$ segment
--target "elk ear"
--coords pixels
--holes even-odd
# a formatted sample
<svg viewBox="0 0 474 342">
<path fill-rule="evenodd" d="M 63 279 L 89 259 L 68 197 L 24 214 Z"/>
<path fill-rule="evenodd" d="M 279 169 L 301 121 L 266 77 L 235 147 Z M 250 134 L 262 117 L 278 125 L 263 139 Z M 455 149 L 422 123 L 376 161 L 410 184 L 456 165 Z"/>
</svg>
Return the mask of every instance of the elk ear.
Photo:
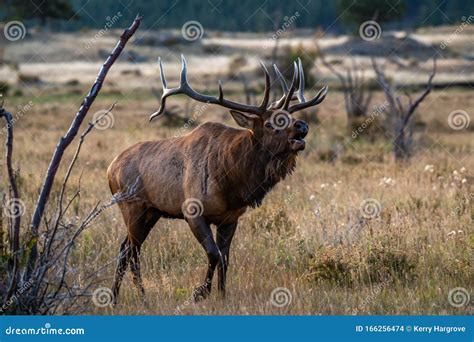
<svg viewBox="0 0 474 342">
<path fill-rule="evenodd" d="M 254 126 L 254 120 L 259 118 L 257 115 L 239 112 L 240 111 L 230 110 L 230 112 L 233 118 L 239 126 L 249 129 L 252 129 Z"/>
</svg>

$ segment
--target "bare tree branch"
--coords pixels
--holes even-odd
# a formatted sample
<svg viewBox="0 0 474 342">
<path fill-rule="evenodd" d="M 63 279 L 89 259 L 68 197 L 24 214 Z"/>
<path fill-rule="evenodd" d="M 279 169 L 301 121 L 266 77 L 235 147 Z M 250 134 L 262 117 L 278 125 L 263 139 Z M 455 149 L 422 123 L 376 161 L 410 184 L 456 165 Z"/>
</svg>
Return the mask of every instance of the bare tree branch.
<svg viewBox="0 0 474 342">
<path fill-rule="evenodd" d="M 393 141 L 395 157 L 398 160 L 406 160 L 410 155 L 410 150 L 412 131 L 406 132 L 410 120 L 416 109 L 431 91 L 433 87 L 432 82 L 436 73 L 436 58 L 433 58 L 433 68 L 426 85 L 425 89 L 414 102 L 409 93 L 405 90 L 405 95 L 408 100 L 408 104 L 404 105 L 400 97 L 395 94 L 394 86 L 386 81 L 385 72 L 378 65 L 374 58 L 372 58 L 372 65 L 378 81 L 384 92 L 391 109 L 392 117 L 395 121 L 393 132 L 394 137 Z"/>
<path fill-rule="evenodd" d="M 4 109 L 3 102 L 0 106 L 0 117 L 4 118 L 6 122 L 7 133 L 6 142 L 6 164 L 11 193 L 10 200 L 10 210 L 13 209 L 12 214 L 12 223 L 10 231 L 10 238 L 12 239 L 11 248 L 11 253 L 13 260 L 13 268 L 11 274 L 10 283 L 5 298 L 5 302 L 11 297 L 16 289 L 17 285 L 19 265 L 19 244 L 21 219 L 22 213 L 20 212 L 19 201 L 19 193 L 14 170 L 12 165 L 13 149 L 13 123 L 12 114 Z"/>
<path fill-rule="evenodd" d="M 123 32 L 117 44 L 101 68 L 95 81 L 89 93 L 84 100 L 69 128 L 66 134 L 60 139 L 51 159 L 35 208 L 30 227 L 33 238 L 33 243 L 31 248 L 24 279 L 29 279 L 36 262 L 38 252 L 36 238 L 38 235 L 38 230 L 54 181 L 58 169 L 65 151 L 77 135 L 79 129 L 97 95 L 100 91 L 103 83 L 108 72 L 123 50 L 126 44 L 136 31 L 140 25 L 142 17 L 137 16 L 131 26 Z"/>
<path fill-rule="evenodd" d="M 411 102 L 408 110 L 404 118 L 403 124 L 405 127 L 410 118 L 416 109 L 419 105 L 426 97 L 431 91 L 433 87 L 433 86 L 432 82 L 435 76 L 437 67 L 436 58 L 437 57 L 433 58 L 433 68 L 424 91 L 414 102 L 410 101 Z"/>
<path fill-rule="evenodd" d="M 324 54 L 318 44 L 316 44 L 318 54 L 323 65 L 333 74 L 338 78 L 341 84 L 344 95 L 344 100 L 348 123 L 350 130 L 352 129 L 351 124 L 355 117 L 363 117 L 367 115 L 368 110 L 372 97 L 372 93 L 369 88 L 368 94 L 366 85 L 365 85 L 363 72 L 357 64 L 354 58 L 351 58 L 351 65 L 345 68 L 344 73 L 337 70 L 331 63 L 327 61 Z"/>
<path fill-rule="evenodd" d="M 96 120 L 92 122 L 89 122 L 88 126 L 85 131 L 81 134 L 79 142 L 77 148 L 73 157 L 70 163 L 61 187 L 60 195 L 58 201 L 59 215 L 61 215 L 62 210 L 62 205 L 64 194 L 68 181 L 81 150 L 83 142 L 85 141 L 85 137 L 90 133 L 97 123 L 110 114 L 117 102 L 114 102 L 106 111 L 96 118 Z"/>
<path fill-rule="evenodd" d="M 391 86 L 386 79 L 384 70 L 380 68 L 376 61 L 374 57 L 372 57 L 371 60 L 374 72 L 375 72 L 377 79 L 378 82 L 381 86 L 385 94 L 391 108 L 393 109 L 397 109 L 396 97 Z"/>
<path fill-rule="evenodd" d="M 327 61 L 324 54 L 318 44 L 316 44 L 316 49 L 317 47 L 318 54 L 324 66 L 330 70 L 336 77 L 338 77 L 343 85 L 344 86 L 346 82 L 346 80 L 342 73 L 341 73 L 334 68 L 332 64 Z"/>
<path fill-rule="evenodd" d="M 81 135 L 79 142 L 74 155 L 70 163 L 61 187 L 60 193 L 57 206 L 58 208 L 57 213 L 52 231 L 49 236 L 49 240 L 47 245 L 40 259 L 48 260 L 52 245 L 55 240 L 56 234 L 62 217 L 69 206 L 73 199 L 77 197 L 79 193 L 79 190 L 75 193 L 71 200 L 67 205 L 65 211 L 62 210 L 63 206 L 63 202 L 65 190 L 70 176 L 80 153 L 83 144 L 87 135 L 91 132 L 95 125 L 108 115 L 109 115 L 115 106 L 116 102 L 114 102 L 109 109 L 96 118 L 94 121 L 90 122 L 88 126 Z"/>
</svg>

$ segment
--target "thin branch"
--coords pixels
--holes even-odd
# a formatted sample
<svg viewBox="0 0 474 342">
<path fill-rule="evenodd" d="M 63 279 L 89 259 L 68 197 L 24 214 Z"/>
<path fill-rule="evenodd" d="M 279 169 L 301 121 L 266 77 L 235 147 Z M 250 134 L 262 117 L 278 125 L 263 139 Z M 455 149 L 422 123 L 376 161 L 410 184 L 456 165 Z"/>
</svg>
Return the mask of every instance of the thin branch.
<svg viewBox="0 0 474 342">
<path fill-rule="evenodd" d="M 79 190 L 75 193 L 71 200 L 67 203 L 65 211 L 62 210 L 63 206 L 63 202 L 65 190 L 69 179 L 76 162 L 78 158 L 83 144 L 87 135 L 91 132 L 95 125 L 108 115 L 109 115 L 115 106 L 117 102 L 114 102 L 109 109 L 104 112 L 93 121 L 89 122 L 88 126 L 81 135 L 74 155 L 70 163 L 64 179 L 62 184 L 57 206 L 58 206 L 58 211 L 56 217 L 56 221 L 53 228 L 52 232 L 49 236 L 49 240 L 47 246 L 44 251 L 42 257 L 47 260 L 51 250 L 52 245 L 55 239 L 56 234 L 59 227 L 59 223 L 64 213 L 70 205 L 74 199 L 78 196 Z"/>
<path fill-rule="evenodd" d="M 332 64 L 328 62 L 325 58 L 325 56 L 318 44 L 316 44 L 316 48 L 319 56 L 324 66 L 330 70 L 337 78 L 339 78 L 344 88 L 346 85 L 346 80 L 342 73 L 341 73 L 334 68 Z"/>
<path fill-rule="evenodd" d="M 391 108 L 395 110 L 397 109 L 396 98 L 391 85 L 387 82 L 385 75 L 385 73 L 379 66 L 376 61 L 374 57 L 372 57 L 371 60 L 374 72 L 375 72 L 378 82 L 381 85 L 384 92 Z"/>
<path fill-rule="evenodd" d="M 437 67 L 436 58 L 435 56 L 433 59 L 433 67 L 432 72 L 429 77 L 428 82 L 424 91 L 410 106 L 403 120 L 403 125 L 406 126 L 406 125 L 410 119 L 416 109 L 419 105 L 426 97 L 431 91 L 433 87 L 433 86 L 432 82 L 435 76 Z"/>
<path fill-rule="evenodd" d="M 405 160 L 410 156 L 410 152 L 409 148 L 411 143 L 412 132 L 410 130 L 407 137 L 406 131 L 409 121 L 416 109 L 431 91 L 433 87 L 432 82 L 436 73 L 436 58 L 433 59 L 433 69 L 428 80 L 425 90 L 422 93 L 414 102 L 410 96 L 405 90 L 405 94 L 408 99 L 408 104 L 404 105 L 399 96 L 395 95 L 392 84 L 391 84 L 386 81 L 384 71 L 379 68 L 374 58 L 372 58 L 372 65 L 378 81 L 382 87 L 388 102 L 391 108 L 392 115 L 396 116 L 396 123 L 394 127 L 394 135 L 395 137 L 393 141 L 394 146 L 395 158 L 398 160 Z"/>
<path fill-rule="evenodd" d="M 71 124 L 69 129 L 65 135 L 61 137 L 51 159 L 49 166 L 44 179 L 34 212 L 30 227 L 34 242 L 31 248 L 24 279 L 29 279 L 36 263 L 38 251 L 37 243 L 35 239 L 38 235 L 38 230 L 54 181 L 58 169 L 65 151 L 72 142 L 76 136 L 80 127 L 96 97 L 100 91 L 108 71 L 117 59 L 123 50 L 126 44 L 136 31 L 140 25 L 142 18 L 137 16 L 131 26 L 123 32 L 117 44 L 101 68 L 95 81 L 89 93 L 84 100 L 80 108 Z"/>
<path fill-rule="evenodd" d="M 75 164 L 78 158 L 83 144 L 86 136 L 90 133 L 97 123 L 109 115 L 114 108 L 117 102 L 114 102 L 106 111 L 96 118 L 93 122 L 89 122 L 88 126 L 81 135 L 74 155 L 70 163 L 64 179 L 62 184 L 59 198 L 58 202 L 59 214 L 61 214 L 62 210 L 62 204 L 67 183 L 71 174 Z"/>
</svg>

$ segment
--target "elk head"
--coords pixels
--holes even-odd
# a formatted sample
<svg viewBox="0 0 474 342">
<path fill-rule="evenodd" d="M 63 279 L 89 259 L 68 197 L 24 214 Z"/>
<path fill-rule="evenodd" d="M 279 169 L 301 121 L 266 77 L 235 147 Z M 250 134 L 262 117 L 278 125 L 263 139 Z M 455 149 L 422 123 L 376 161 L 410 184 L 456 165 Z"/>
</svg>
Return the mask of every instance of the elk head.
<svg viewBox="0 0 474 342">
<path fill-rule="evenodd" d="M 270 104 L 270 91 L 271 85 L 270 76 L 265 65 L 261 62 L 265 78 L 265 87 L 262 102 L 257 106 L 237 103 L 225 98 L 221 82 L 218 83 L 219 93 L 217 97 L 201 94 L 191 88 L 187 81 L 187 62 L 182 54 L 182 66 L 179 86 L 175 88 L 168 88 L 161 61 L 159 58 L 160 75 L 163 86 L 160 108 L 150 116 L 150 121 L 164 112 L 167 98 L 172 95 L 183 94 L 197 101 L 206 103 L 217 104 L 229 109 L 232 117 L 238 125 L 251 131 L 254 138 L 263 148 L 272 153 L 273 156 L 285 156 L 305 149 L 305 139 L 310 126 L 304 121 L 292 118 L 291 114 L 300 110 L 317 105 L 323 101 L 328 91 L 327 85 L 318 91 L 315 97 L 307 101 L 304 95 L 304 74 L 301 59 L 293 63 L 293 76 L 290 86 L 276 65 L 272 65 L 283 90 L 282 98 Z M 299 101 L 295 104 L 290 103 L 295 100 Z"/>
</svg>

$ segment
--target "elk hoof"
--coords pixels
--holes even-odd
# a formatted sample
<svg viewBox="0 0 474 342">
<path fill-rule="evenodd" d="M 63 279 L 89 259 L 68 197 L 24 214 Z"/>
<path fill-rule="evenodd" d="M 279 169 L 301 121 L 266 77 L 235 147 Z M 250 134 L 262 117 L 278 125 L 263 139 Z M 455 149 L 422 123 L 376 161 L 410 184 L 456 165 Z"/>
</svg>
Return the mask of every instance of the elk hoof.
<svg viewBox="0 0 474 342">
<path fill-rule="evenodd" d="M 205 299 L 209 296 L 210 292 L 210 288 L 206 283 L 196 288 L 193 292 L 193 298 L 196 303 Z"/>
</svg>

